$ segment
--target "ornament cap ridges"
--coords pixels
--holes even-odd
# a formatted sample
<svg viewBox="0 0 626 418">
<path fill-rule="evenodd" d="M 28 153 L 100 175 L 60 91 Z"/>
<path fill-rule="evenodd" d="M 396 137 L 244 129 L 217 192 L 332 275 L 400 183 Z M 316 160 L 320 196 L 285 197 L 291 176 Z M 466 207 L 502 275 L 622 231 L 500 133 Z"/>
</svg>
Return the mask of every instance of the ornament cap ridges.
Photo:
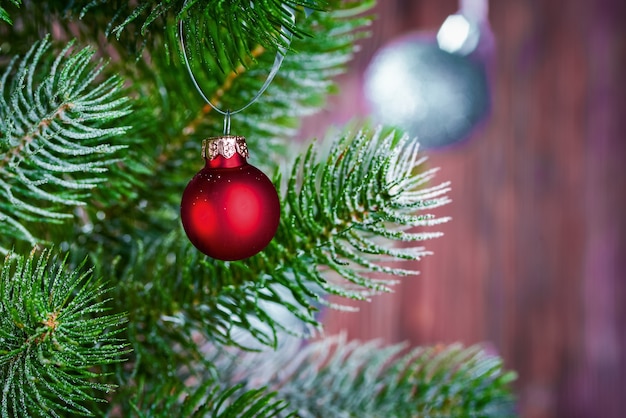
<svg viewBox="0 0 626 418">
<path fill-rule="evenodd" d="M 227 159 L 231 158 L 236 153 L 244 158 L 248 158 L 248 149 L 245 137 L 239 136 L 224 135 L 223 136 L 207 138 L 202 141 L 202 157 L 211 160 L 220 155 Z"/>
</svg>

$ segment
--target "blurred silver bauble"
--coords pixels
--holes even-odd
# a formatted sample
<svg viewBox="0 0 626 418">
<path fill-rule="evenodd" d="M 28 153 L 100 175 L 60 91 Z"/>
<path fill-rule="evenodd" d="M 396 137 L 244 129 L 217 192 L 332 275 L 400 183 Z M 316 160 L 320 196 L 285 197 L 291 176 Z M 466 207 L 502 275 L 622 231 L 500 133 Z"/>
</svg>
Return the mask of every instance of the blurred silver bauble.
<svg viewBox="0 0 626 418">
<path fill-rule="evenodd" d="M 378 122 L 400 128 L 415 136 L 422 146 L 428 148 L 439 148 L 454 144 L 466 139 L 487 116 L 490 109 L 490 94 L 484 57 L 477 52 L 481 35 L 479 26 L 459 15 L 451 15 L 435 37 L 418 32 L 411 33 L 395 40 L 378 51 L 365 72 L 364 94 L 374 118 Z"/>
</svg>

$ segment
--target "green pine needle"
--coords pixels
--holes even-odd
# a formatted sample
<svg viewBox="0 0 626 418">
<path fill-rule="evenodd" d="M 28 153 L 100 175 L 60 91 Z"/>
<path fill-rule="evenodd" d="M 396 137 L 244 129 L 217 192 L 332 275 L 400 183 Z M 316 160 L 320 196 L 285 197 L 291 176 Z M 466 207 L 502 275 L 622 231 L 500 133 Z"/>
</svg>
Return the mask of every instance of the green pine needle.
<svg viewBox="0 0 626 418">
<path fill-rule="evenodd" d="M 481 346 L 464 347 L 458 344 L 413 349 L 407 353 L 405 344 L 384 346 L 380 341 L 347 341 L 344 334 L 336 337 L 327 337 L 302 347 L 298 344 L 287 344 L 284 350 L 276 352 L 248 353 L 233 351 L 212 350 L 209 354 L 215 361 L 222 379 L 235 385 L 245 374 L 248 388 L 263 385 L 277 392 L 277 398 L 284 400 L 303 418 L 315 417 L 404 418 L 420 417 L 437 418 L 464 417 L 507 418 L 516 416 L 510 384 L 516 377 L 514 373 L 504 370 L 501 359 L 487 353 Z"/>
<path fill-rule="evenodd" d="M 237 52 L 241 58 L 247 57 L 246 45 L 260 44 L 267 47 L 272 46 L 283 41 L 280 35 L 280 25 L 299 36 L 303 36 L 301 30 L 290 18 L 285 8 L 323 9 L 326 5 L 326 0 L 292 0 L 280 2 L 231 0 L 230 1 L 192 0 L 177 0 L 179 1 L 137 2 L 123 2 L 117 5 L 119 11 L 109 25 L 108 32 L 119 39 L 123 32 L 136 29 L 144 37 L 157 21 L 164 21 L 173 10 L 175 14 L 175 19 L 191 19 L 193 26 L 205 25 L 201 22 L 220 22 L 224 27 L 224 31 L 212 30 L 206 40 L 206 45 L 224 45 L 218 47 L 220 53 L 227 51 Z M 96 9 L 97 5 L 93 1 L 83 8 L 81 15 Z"/>
<path fill-rule="evenodd" d="M 174 416 L 184 417 L 241 418 L 257 418 L 290 417 L 295 416 L 293 412 L 289 412 L 288 405 L 285 401 L 276 399 L 276 393 L 271 393 L 263 388 L 245 390 L 242 383 L 231 387 L 223 388 L 216 383 L 214 379 L 208 378 L 195 387 L 186 387 L 180 384 L 163 383 L 149 389 L 141 385 L 139 390 L 129 402 L 131 411 L 126 416 L 142 418 L 168 418 Z"/>
<path fill-rule="evenodd" d="M 106 314 L 108 301 L 102 298 L 107 290 L 101 280 L 93 278 L 89 271 L 81 272 L 82 266 L 69 272 L 64 260 L 60 260 L 49 251 L 38 254 L 34 251 L 27 257 L 9 254 L 5 259 L 0 275 L 0 380 L 2 386 L 0 415 L 4 418 L 15 416 L 62 416 L 65 412 L 78 415 L 92 415 L 84 403 L 102 401 L 95 392 L 109 392 L 115 388 L 112 384 L 100 382 L 101 373 L 97 370 L 102 366 L 122 361 L 121 356 L 128 352 L 125 344 L 113 336 L 121 331 L 120 327 L 126 320 L 123 314 Z"/>
<path fill-rule="evenodd" d="M 3 21 L 11 25 L 13 24 L 13 22 L 9 14 L 4 7 L 0 6 L 0 21 Z M 22 2 L 21 0 L 9 0 L 9 2 L 13 5 L 17 7 L 19 7 Z"/>
<path fill-rule="evenodd" d="M 72 53 L 72 41 L 49 63 L 51 42 L 47 38 L 35 44 L 23 58 L 13 60 L 0 79 L 0 221 L 0 252 L 7 252 L 6 246 L 16 239 L 35 245 L 42 241 L 42 237 L 34 234 L 30 229 L 34 224 L 59 223 L 72 216 L 74 207 L 84 205 L 92 190 L 106 180 L 107 167 L 117 161 L 116 152 L 125 147 L 107 143 L 114 137 L 124 134 L 127 127 L 114 126 L 112 122 L 128 113 L 127 98 L 121 96 L 121 82 L 118 78 L 98 79 L 103 66 L 89 63 L 95 51 L 89 48 Z"/>
<path fill-rule="evenodd" d="M 332 144 L 327 156 L 320 156 L 316 147 L 312 145 L 304 156 L 296 160 L 288 182 L 284 212 L 277 240 L 286 252 L 281 261 L 287 265 L 290 257 L 318 268 L 301 270 L 326 291 L 360 299 L 370 294 L 390 290 L 385 282 L 371 277 L 369 273 L 377 272 L 395 276 L 413 275 L 417 273 L 396 263 L 406 260 L 419 260 L 430 253 L 423 246 L 413 244 L 398 246 L 402 242 L 411 243 L 441 236 L 439 232 L 432 232 L 427 228 L 449 221 L 448 217 L 436 217 L 427 210 L 448 203 L 449 182 L 436 185 L 429 185 L 437 169 L 424 169 L 425 159 L 418 156 L 418 142 L 396 132 L 365 129 L 354 134 L 346 134 Z M 347 287 L 319 273 L 321 267 L 329 268 L 348 282 Z"/>
<path fill-rule="evenodd" d="M 151 364 L 151 358 L 170 358 L 169 364 L 179 364 L 201 357 L 189 336 L 196 332 L 214 343 L 254 349 L 276 346 L 281 332 L 304 336 L 321 327 L 316 315 L 321 305 L 328 305 L 327 296 L 332 294 L 351 299 L 364 299 L 373 294 L 389 290 L 397 277 L 416 274 L 414 270 L 406 267 L 405 261 L 418 260 L 429 254 L 421 241 L 441 235 L 430 228 L 449 219 L 435 217 L 428 209 L 447 203 L 448 183 L 430 185 L 436 170 L 424 168 L 425 159 L 419 157 L 417 143 L 393 131 L 366 129 L 353 134 L 340 134 L 321 145 L 311 145 L 303 159 L 298 158 L 284 187 L 283 210 L 280 227 L 274 239 L 264 251 L 253 257 L 239 262 L 224 262 L 207 258 L 191 246 L 180 227 L 166 236 L 150 237 L 130 250 L 124 267 L 112 265 L 117 271 L 101 273 L 122 278 L 117 289 L 120 307 L 129 307 L 131 340 L 136 353 L 144 358 L 141 367 Z M 181 342 L 189 354 L 186 360 L 167 343 L 167 338 Z M 327 155 L 319 148 L 328 148 Z"/>
<path fill-rule="evenodd" d="M 68 225 L 75 215 L 82 234 L 62 242 L 76 255 L 90 254 L 96 277 L 115 277 L 115 286 L 106 292 L 102 282 L 46 252 L 38 256 L 7 258 L 0 274 L 0 417 L 99 415 L 149 417 L 173 416 L 254 417 L 286 416 L 385 417 L 511 416 L 510 373 L 503 372 L 501 361 L 478 348 L 447 347 L 419 348 L 403 356 L 404 347 L 329 339 L 303 347 L 298 339 L 322 328 L 317 315 L 332 295 L 361 300 L 390 289 L 398 277 L 416 275 L 414 262 L 429 254 L 422 241 L 442 235 L 432 229 L 449 218 L 435 216 L 431 210 L 448 202 L 449 183 L 432 184 L 436 170 L 427 167 L 415 141 L 392 130 L 367 128 L 334 134 L 284 165 L 290 154 L 285 142 L 294 137 L 301 117 L 323 108 L 327 95 L 335 91 L 333 77 L 344 71 L 369 23 L 373 1 L 313 0 L 264 1 L 188 0 L 119 0 L 55 0 L 47 2 L 26 1 L 17 14 L 0 8 L 0 20 L 14 19 L 17 24 L 0 26 L 13 53 L 20 52 L 44 31 L 54 32 L 59 40 L 77 37 L 116 57 L 110 65 L 92 64 L 92 50 L 73 51 L 72 44 L 55 55 L 47 38 L 35 45 L 21 58 L 14 58 L 0 79 L 0 245 L 5 252 L 12 246 L 62 240 L 51 224 Z M 177 19 L 183 18 L 188 31 L 187 46 L 200 85 L 219 107 L 236 109 L 248 103 L 263 83 L 281 44 L 281 24 L 294 34 L 280 72 L 259 100 L 233 121 L 234 133 L 246 136 L 252 153 L 250 163 L 273 173 L 282 198 L 281 226 L 274 240 L 262 253 L 241 262 L 222 262 L 202 256 L 187 240 L 178 220 L 179 195 L 192 174 L 200 168 L 199 138 L 221 133 L 223 118 L 203 104 L 178 59 Z M 128 112 L 127 91 L 135 96 L 133 113 Z M 296 27 L 283 6 L 295 9 Z M 290 354 L 283 351 L 285 341 L 295 341 Z M 121 155 L 119 144 L 130 144 L 134 144 Z M 269 362 L 267 347 L 278 350 Z M 122 90 L 120 76 L 126 78 L 128 90 Z"/>
</svg>

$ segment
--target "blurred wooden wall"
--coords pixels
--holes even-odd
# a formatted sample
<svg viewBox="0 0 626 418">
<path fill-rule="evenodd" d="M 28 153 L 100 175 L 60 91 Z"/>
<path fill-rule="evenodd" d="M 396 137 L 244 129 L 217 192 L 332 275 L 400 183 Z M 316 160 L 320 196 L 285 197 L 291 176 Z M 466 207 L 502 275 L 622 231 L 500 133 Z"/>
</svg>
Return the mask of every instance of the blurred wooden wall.
<svg viewBox="0 0 626 418">
<path fill-rule="evenodd" d="M 331 312 L 326 317 L 328 334 L 345 328 L 353 339 L 382 338 L 389 342 L 409 340 L 413 345 L 460 341 L 466 344 L 485 343 L 504 357 L 507 367 L 520 373 L 516 386 L 521 416 L 535 418 L 589 417 L 626 418 L 626 152 L 626 3 L 622 0 L 492 0 L 490 6 L 490 20 L 496 41 L 493 84 L 494 104 L 490 122 L 467 143 L 450 150 L 429 153 L 431 165 L 441 167 L 439 180 L 452 180 L 452 203 L 440 211 L 454 220 L 441 228 L 446 236 L 426 244 L 436 253 L 418 265 L 422 275 L 404 280 L 394 294 L 379 296 L 370 304 L 362 304 L 360 314 Z M 375 50 L 394 37 L 413 29 L 436 31 L 447 15 L 456 12 L 458 5 L 454 0 L 379 0 L 378 12 L 380 16 L 351 73 L 341 79 L 344 91 L 315 122 L 305 123 L 305 134 L 314 134 L 320 118 L 337 123 L 366 112 L 364 105 L 353 105 L 361 93 L 362 70 Z"/>
</svg>

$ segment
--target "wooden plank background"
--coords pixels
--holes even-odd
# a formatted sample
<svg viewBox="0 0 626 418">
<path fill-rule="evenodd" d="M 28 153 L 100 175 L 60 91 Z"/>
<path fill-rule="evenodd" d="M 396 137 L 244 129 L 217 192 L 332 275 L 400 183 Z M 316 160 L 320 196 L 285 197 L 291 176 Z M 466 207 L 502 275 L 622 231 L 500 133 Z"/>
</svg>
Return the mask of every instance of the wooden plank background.
<svg viewBox="0 0 626 418">
<path fill-rule="evenodd" d="M 507 367 L 519 372 L 516 388 L 521 416 L 535 418 L 589 417 L 618 418 L 626 416 L 626 84 L 626 2 L 618 0 L 493 0 L 490 5 L 490 20 L 497 44 L 492 77 L 494 110 L 486 127 L 475 134 L 470 142 L 446 151 L 429 152 L 431 165 L 441 167 L 440 180 L 452 180 L 452 203 L 440 211 L 454 220 L 441 228 L 445 236 L 426 245 L 436 253 L 417 265 L 422 275 L 404 280 L 395 293 L 375 298 L 371 304 L 362 304 L 360 314 L 332 312 L 325 314 L 328 334 L 345 328 L 352 339 L 381 338 L 388 342 L 409 341 L 412 345 L 460 341 L 466 344 L 483 343 L 503 356 Z M 412 30 L 436 31 L 446 17 L 459 7 L 454 0 L 380 0 L 372 37 L 365 44 L 350 73 L 340 79 L 343 89 L 324 113 L 304 123 L 303 137 L 322 135 L 329 122 L 342 123 L 355 116 L 368 113 L 361 94 L 363 70 L 375 50 L 394 37 Z"/>
</svg>

